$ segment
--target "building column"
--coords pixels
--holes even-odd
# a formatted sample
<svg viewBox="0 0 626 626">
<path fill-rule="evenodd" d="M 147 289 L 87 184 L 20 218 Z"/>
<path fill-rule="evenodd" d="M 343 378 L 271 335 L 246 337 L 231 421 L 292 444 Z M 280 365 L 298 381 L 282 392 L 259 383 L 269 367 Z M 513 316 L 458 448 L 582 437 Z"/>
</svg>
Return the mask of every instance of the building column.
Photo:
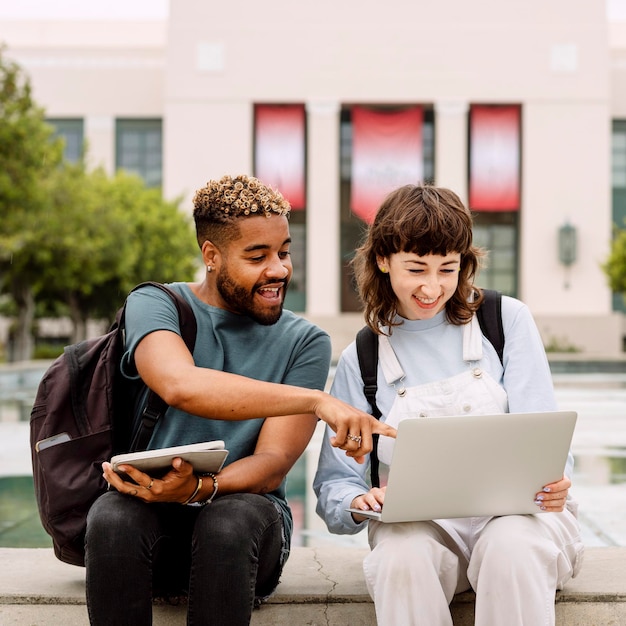
<svg viewBox="0 0 626 626">
<path fill-rule="evenodd" d="M 307 119 L 307 207 L 306 250 L 306 313 L 310 316 L 334 316 L 340 313 L 340 239 L 339 235 L 340 219 L 340 183 L 339 166 L 340 106 L 339 102 L 316 101 L 306 103 Z"/>
<path fill-rule="evenodd" d="M 115 120 L 112 116 L 100 115 L 92 115 L 85 118 L 84 136 L 87 143 L 87 152 L 88 162 L 91 167 L 103 167 L 106 172 L 111 175 L 115 173 Z"/>
<path fill-rule="evenodd" d="M 468 196 L 468 119 L 469 103 L 465 101 L 441 101 L 435 103 L 435 179 L 438 186 L 450 188 L 466 203 Z"/>
</svg>

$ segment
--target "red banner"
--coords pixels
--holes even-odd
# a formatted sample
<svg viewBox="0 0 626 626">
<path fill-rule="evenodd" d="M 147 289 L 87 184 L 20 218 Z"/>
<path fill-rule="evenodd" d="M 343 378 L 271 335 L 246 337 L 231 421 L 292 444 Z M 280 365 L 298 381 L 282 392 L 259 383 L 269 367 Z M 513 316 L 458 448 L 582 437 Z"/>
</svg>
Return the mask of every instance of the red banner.
<svg viewBox="0 0 626 626">
<path fill-rule="evenodd" d="M 255 105 L 255 176 L 264 183 L 278 189 L 289 202 L 293 210 L 304 209 L 306 202 L 305 179 L 305 110 L 303 105 Z"/>
<path fill-rule="evenodd" d="M 367 223 L 371 223 L 382 201 L 390 191 L 405 184 L 419 184 L 423 175 L 423 156 L 422 141 L 423 111 L 420 106 L 398 111 L 373 110 L 360 107 L 352 107 L 352 164 L 351 209 L 356 215 Z"/>
<path fill-rule="evenodd" d="M 520 106 L 472 106 L 470 114 L 470 162 L 469 205 L 472 210 L 481 211 L 518 211 L 520 204 Z"/>
</svg>

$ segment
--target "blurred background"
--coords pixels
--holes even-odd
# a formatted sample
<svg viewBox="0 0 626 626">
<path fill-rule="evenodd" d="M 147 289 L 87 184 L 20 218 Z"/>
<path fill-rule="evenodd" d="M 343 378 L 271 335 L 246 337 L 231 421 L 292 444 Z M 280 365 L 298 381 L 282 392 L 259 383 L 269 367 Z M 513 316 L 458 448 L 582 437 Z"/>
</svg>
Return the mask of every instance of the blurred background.
<svg viewBox="0 0 626 626">
<path fill-rule="evenodd" d="M 287 0 L 208 2 L 202 0 L 0 1 L 0 361 L 0 525 L 0 541 L 32 523 L 38 536 L 29 471 L 27 423 L 34 390 L 47 361 L 69 343 L 104 330 L 128 289 L 141 280 L 192 280 L 200 259 L 191 228 L 191 197 L 208 179 L 247 172 L 280 189 L 291 200 L 294 276 L 286 304 L 330 332 L 335 360 L 363 323 L 349 268 L 349 261 L 380 201 L 392 189 L 404 183 L 431 182 L 454 189 L 475 213 L 477 242 L 491 251 L 477 283 L 523 299 L 535 316 L 551 362 L 561 406 L 581 411 L 575 447 L 589 514 L 607 509 L 598 520 L 588 518 L 589 541 L 620 545 L 624 518 L 624 431 L 626 235 L 626 1 L 430 0 L 359 1 L 296 3 Z M 300 541 L 318 534 L 309 489 L 320 433 L 291 475 L 292 502 L 301 522 Z"/>
<path fill-rule="evenodd" d="M 535 316 L 550 351 L 610 355 L 622 354 L 624 339 L 624 260 L 607 275 L 615 224 L 623 230 L 626 204 L 626 1 L 583 0 L 533 4 L 523 0 L 425 1 L 392 0 L 383 6 L 371 0 L 295 4 L 287 0 L 208 2 L 202 0 L 10 2 L 0 1 L 0 40 L 5 43 L 4 58 L 16 62 L 31 82 L 33 98 L 56 135 L 64 139 L 63 158 L 112 175 L 116 172 L 133 173 L 189 217 L 193 192 L 212 178 L 246 172 L 280 188 L 292 203 L 294 277 L 287 304 L 332 332 L 336 354 L 350 341 L 361 319 L 348 264 L 368 222 L 387 191 L 407 182 L 430 181 L 454 189 L 476 214 L 476 241 L 490 250 L 489 263 L 478 282 L 525 300 Z M 38 335 L 72 335 L 71 327 L 49 326 L 42 316 Z M 0 342 L 8 341 L 10 321 L 0 325 Z M 143 272 L 164 271 L 162 258 Z M 144 255 L 159 241 L 142 241 Z"/>
</svg>

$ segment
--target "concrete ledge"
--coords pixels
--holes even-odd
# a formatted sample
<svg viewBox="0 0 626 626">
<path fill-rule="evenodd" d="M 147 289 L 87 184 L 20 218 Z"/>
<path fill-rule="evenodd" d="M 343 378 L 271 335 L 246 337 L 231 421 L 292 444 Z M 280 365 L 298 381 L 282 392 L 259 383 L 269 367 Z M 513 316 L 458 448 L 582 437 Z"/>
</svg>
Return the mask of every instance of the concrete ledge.
<svg viewBox="0 0 626 626">
<path fill-rule="evenodd" d="M 365 586 L 361 563 L 368 549 L 326 547 L 322 548 L 294 548 L 277 591 L 253 616 L 252 626 L 292 626 L 296 624 L 342 626 L 346 624 L 369 626 L 376 623 L 374 608 Z M 51 549 L 24 549 L 0 548 L 0 622 L 4 625 L 43 625 L 62 623 L 66 626 L 85 626 L 88 622 L 85 601 L 84 570 L 57 561 Z M 556 596 L 557 625 L 566 626 L 604 626 L 626 624 L 626 548 L 587 548 L 581 573 Z M 154 624 L 158 626 L 184 626 L 186 613 L 185 606 L 159 605 L 154 606 Z M 452 609 L 455 626 L 472 626 L 474 593 L 463 593 L 455 598 Z"/>
</svg>

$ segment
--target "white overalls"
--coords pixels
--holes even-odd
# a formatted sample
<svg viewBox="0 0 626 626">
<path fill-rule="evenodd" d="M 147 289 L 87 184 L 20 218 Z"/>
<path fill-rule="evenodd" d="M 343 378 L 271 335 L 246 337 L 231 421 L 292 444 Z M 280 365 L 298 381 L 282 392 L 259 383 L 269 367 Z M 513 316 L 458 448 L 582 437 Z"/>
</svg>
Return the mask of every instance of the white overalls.
<svg viewBox="0 0 626 626">
<path fill-rule="evenodd" d="M 475 624 L 479 626 L 549 626 L 555 623 L 555 593 L 580 567 L 583 549 L 575 516 L 569 509 L 561 513 L 547 513 L 535 515 L 514 515 L 491 518 L 470 518 L 387 524 L 369 520 L 369 540 L 371 551 L 364 561 L 364 573 L 369 592 L 375 602 L 378 626 L 434 626 L 453 625 L 448 605 L 455 594 L 471 588 L 476 591 Z M 387 338 L 381 335 L 379 342 L 379 358 L 387 383 L 396 387 L 397 396 L 385 422 L 395 427 L 402 419 L 431 418 L 449 415 L 501 413 L 508 410 L 506 391 L 476 365 L 482 357 L 482 333 L 475 317 L 464 329 L 463 357 L 468 366 L 467 371 L 448 379 L 405 389 L 402 383 L 404 373 Z M 394 440 L 380 436 L 379 459 L 389 465 Z"/>
</svg>

